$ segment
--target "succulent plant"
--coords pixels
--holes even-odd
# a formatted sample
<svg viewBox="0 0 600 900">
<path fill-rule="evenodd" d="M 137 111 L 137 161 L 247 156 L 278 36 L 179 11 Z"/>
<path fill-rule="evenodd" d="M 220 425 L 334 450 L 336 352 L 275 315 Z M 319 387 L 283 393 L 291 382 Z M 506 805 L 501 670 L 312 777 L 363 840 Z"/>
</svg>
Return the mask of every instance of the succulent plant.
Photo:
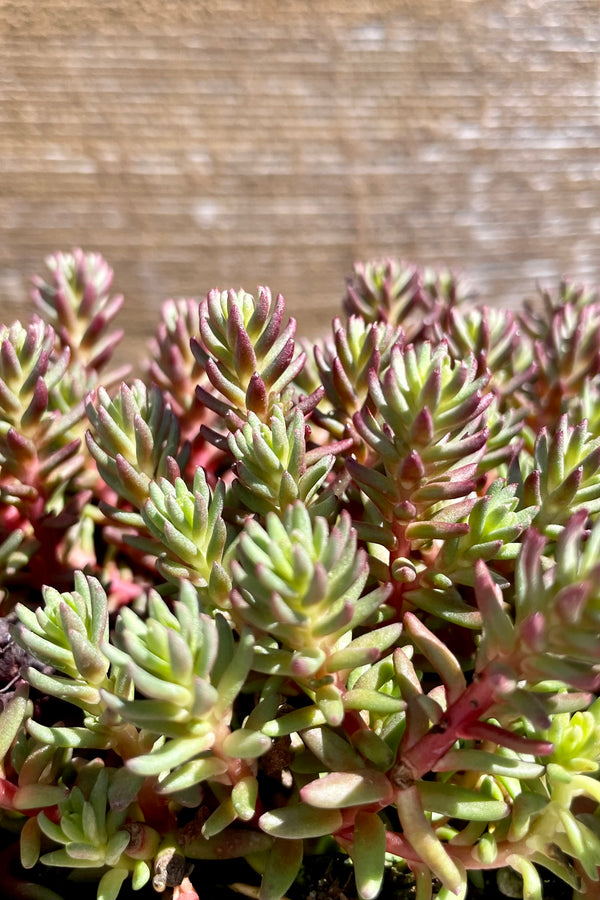
<svg viewBox="0 0 600 900">
<path fill-rule="evenodd" d="M 416 900 L 463 898 L 483 888 L 531 900 L 544 898 L 549 878 L 580 899 L 598 897 L 600 880 L 600 441 L 597 293 L 567 282 L 515 312 L 481 305 L 454 274 L 383 259 L 356 265 L 330 337 L 298 344 L 281 295 L 214 290 L 203 300 L 166 300 L 142 379 L 102 372 L 121 334 L 109 331 L 122 301 L 109 295 L 112 272 L 100 256 L 77 250 L 49 257 L 49 280 L 34 280 L 34 316 L 0 328 L 0 810 L 7 897 L 62 900 L 73 874 L 92 880 L 97 900 L 114 900 L 129 889 L 144 897 L 196 900 L 213 877 L 258 900 L 304 900 L 310 868 L 322 856 L 351 862 L 349 894 L 373 900 L 401 876 Z"/>
<path fill-rule="evenodd" d="M 109 296 L 114 273 L 99 253 L 85 253 L 79 248 L 69 253 L 59 252 L 48 257 L 45 262 L 50 273 L 50 280 L 46 282 L 40 277 L 34 278 L 33 301 L 42 319 L 52 325 L 55 330 L 61 348 L 69 348 L 71 360 L 80 362 L 85 369 L 99 371 L 107 363 L 123 335 L 121 330 L 106 335 L 106 331 L 124 303 L 121 295 Z"/>
</svg>

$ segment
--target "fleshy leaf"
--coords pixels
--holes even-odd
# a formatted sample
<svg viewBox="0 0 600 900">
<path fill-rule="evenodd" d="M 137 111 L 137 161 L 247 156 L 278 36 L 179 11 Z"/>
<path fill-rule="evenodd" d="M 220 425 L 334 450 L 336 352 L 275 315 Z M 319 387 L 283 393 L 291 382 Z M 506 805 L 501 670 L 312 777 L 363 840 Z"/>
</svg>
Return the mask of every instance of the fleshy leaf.
<svg viewBox="0 0 600 900">
<path fill-rule="evenodd" d="M 376 802 L 384 804 L 390 802 L 393 795 L 393 789 L 387 777 L 381 771 L 366 768 L 355 771 L 341 772 L 332 772 L 304 786 L 300 793 L 302 799 L 312 806 L 322 809 L 339 809 L 359 805 L 364 805 Z"/>
<path fill-rule="evenodd" d="M 297 805 L 292 805 L 263 813 L 259 819 L 259 827 L 268 834 L 276 838 L 299 839 L 317 837 L 334 833 L 341 827 L 343 819 L 340 810 L 336 808 L 318 809 L 313 806 L 304 803 Z"/>
<path fill-rule="evenodd" d="M 357 889 L 361 900 L 374 900 L 378 895 L 383 881 L 385 858 L 385 827 L 383 822 L 376 813 L 359 811 L 356 816 L 351 854 L 354 865 Z"/>
</svg>

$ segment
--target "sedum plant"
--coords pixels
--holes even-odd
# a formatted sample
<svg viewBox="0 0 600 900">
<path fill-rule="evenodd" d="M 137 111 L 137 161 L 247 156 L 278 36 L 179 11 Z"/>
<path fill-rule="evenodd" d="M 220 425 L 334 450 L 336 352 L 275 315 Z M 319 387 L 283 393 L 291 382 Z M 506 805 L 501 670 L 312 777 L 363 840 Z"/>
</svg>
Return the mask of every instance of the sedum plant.
<svg viewBox="0 0 600 900">
<path fill-rule="evenodd" d="M 516 312 L 482 305 L 453 274 L 381 259 L 356 266 L 330 337 L 300 344 L 281 295 L 212 290 L 204 300 L 166 300 L 141 376 L 105 369 L 122 334 L 110 330 L 122 300 L 109 294 L 113 273 L 100 256 L 76 250 L 49 258 L 47 280 L 34 279 L 34 315 L 0 328 L 0 822 L 6 898 L 68 900 L 83 878 L 97 900 L 131 896 L 197 900 L 230 889 L 258 900 L 398 896 L 400 883 L 417 900 L 468 898 L 485 890 L 530 900 L 600 897 L 600 440 L 597 294 L 567 282 Z"/>
</svg>

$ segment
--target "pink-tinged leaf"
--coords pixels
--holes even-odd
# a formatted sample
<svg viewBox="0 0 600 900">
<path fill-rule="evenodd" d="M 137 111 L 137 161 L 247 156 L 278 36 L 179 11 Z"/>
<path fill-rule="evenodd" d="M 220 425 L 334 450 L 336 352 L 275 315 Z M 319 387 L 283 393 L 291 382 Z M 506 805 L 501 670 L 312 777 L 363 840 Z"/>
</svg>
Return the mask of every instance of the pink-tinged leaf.
<svg viewBox="0 0 600 900">
<path fill-rule="evenodd" d="M 67 789 L 61 786 L 42 784 L 27 784 L 19 787 L 14 794 L 13 799 L 13 808 L 21 810 L 34 810 L 54 806 L 66 798 L 68 793 Z"/>
<path fill-rule="evenodd" d="M 423 692 L 421 684 L 411 660 L 402 647 L 398 647 L 393 654 L 393 662 L 395 674 L 401 693 L 405 700 L 409 700 L 417 696 L 421 696 Z"/>
<path fill-rule="evenodd" d="M 466 680 L 459 662 L 444 642 L 435 636 L 414 614 L 406 612 L 403 620 L 405 628 L 413 639 L 417 647 L 429 661 L 442 680 L 446 689 L 448 704 L 455 703 L 467 688 Z"/>
<path fill-rule="evenodd" d="M 18 356 L 15 348 L 9 338 L 5 338 L 2 342 L 0 349 L 0 363 L 3 379 L 8 381 L 20 379 L 22 371 Z"/>
<path fill-rule="evenodd" d="M 585 582 L 568 585 L 560 590 L 556 595 L 553 606 L 560 619 L 568 626 L 577 624 L 580 620 L 590 597 L 590 586 Z"/>
<path fill-rule="evenodd" d="M 319 648 L 311 648 L 309 647 L 302 651 L 295 651 L 292 655 L 290 662 L 290 672 L 292 677 L 304 679 L 314 675 L 322 667 L 326 657 L 325 652 Z"/>
<path fill-rule="evenodd" d="M 325 388 L 322 385 L 313 391 L 310 395 L 306 396 L 300 395 L 299 401 L 296 401 L 296 408 L 302 412 L 305 417 L 309 417 L 325 395 Z"/>
<path fill-rule="evenodd" d="M 348 438 L 337 441 L 314 448 L 308 451 L 305 456 L 305 462 L 307 467 L 311 466 L 324 456 L 333 455 L 350 451 L 354 445 L 354 438 Z"/>
<path fill-rule="evenodd" d="M 248 410 L 253 412 L 263 421 L 266 417 L 268 412 L 268 392 L 264 381 L 259 373 L 255 372 L 250 378 L 246 392 L 245 399 L 245 405 Z"/>
<path fill-rule="evenodd" d="M 430 373 L 421 390 L 421 401 L 432 410 L 437 408 L 441 397 L 442 385 L 442 376 L 440 366 L 435 366 Z"/>
<path fill-rule="evenodd" d="M 234 368 L 237 375 L 247 379 L 257 369 L 257 362 L 252 343 L 244 326 L 243 317 L 239 306 L 232 304 L 227 323 L 227 334 L 229 346 L 232 350 Z"/>
<path fill-rule="evenodd" d="M 513 623 L 504 608 L 502 594 L 499 588 L 494 582 L 485 563 L 478 559 L 475 563 L 475 591 L 476 601 L 483 620 L 483 642 L 488 660 L 496 656 L 501 656 L 510 652 L 514 646 L 515 634 Z"/>
<path fill-rule="evenodd" d="M 593 665 L 588 661 L 572 659 L 548 653 L 535 656 L 529 656 L 524 658 L 521 663 L 521 672 L 524 677 L 533 680 L 537 678 L 563 681 L 568 685 L 582 691 L 590 691 L 597 693 L 600 689 L 600 673 L 597 662 Z M 598 644 L 596 640 L 596 649 Z"/>
<path fill-rule="evenodd" d="M 0 809 L 14 809 L 14 797 L 17 791 L 17 786 L 6 779 L 0 777 Z"/>
<path fill-rule="evenodd" d="M 341 725 L 344 717 L 344 708 L 341 691 L 338 687 L 333 684 L 325 684 L 318 689 L 315 693 L 315 702 L 328 724 L 334 727 Z"/>
<path fill-rule="evenodd" d="M 435 429 L 433 417 L 428 406 L 425 406 L 417 415 L 413 423 L 411 430 L 411 441 L 422 447 L 427 447 L 434 440 Z"/>
<path fill-rule="evenodd" d="M 331 364 L 331 382 L 333 386 L 333 395 L 332 400 L 341 404 L 345 409 L 350 410 L 358 407 L 359 403 L 351 381 L 339 357 L 334 357 Z M 320 348 L 315 347 L 315 359 L 321 372 L 326 368 L 327 364 Z"/>
<path fill-rule="evenodd" d="M 454 893 L 458 893 L 463 883 L 463 876 L 458 868 L 436 835 L 423 809 L 422 803 L 416 785 L 396 792 L 396 806 L 405 837 L 419 855 L 421 859 L 438 878 L 447 889 Z"/>
<path fill-rule="evenodd" d="M 477 487 L 477 481 L 472 477 L 470 480 L 456 481 L 452 479 L 429 482 L 410 495 L 415 503 L 438 503 L 443 500 L 456 500 L 457 498 L 464 497 Z M 474 498 L 465 505 L 460 507 L 461 512 L 460 515 L 467 515 L 473 507 L 477 501 Z"/>
<path fill-rule="evenodd" d="M 398 478 L 399 486 L 404 489 L 410 489 L 416 486 L 425 475 L 425 468 L 421 458 L 416 450 L 412 450 L 403 461 L 399 473 Z"/>
<path fill-rule="evenodd" d="M 295 342 L 293 337 L 290 337 L 276 355 L 269 354 L 269 362 L 262 369 L 261 374 L 266 383 L 273 387 L 278 380 L 288 369 L 292 361 L 295 350 Z M 303 363 L 306 358 L 304 354 Z"/>
<path fill-rule="evenodd" d="M 14 427 L 10 427 L 5 437 L 7 446 L 13 455 L 23 464 L 27 460 L 36 458 L 36 448 L 34 443 L 15 429 Z"/>
<path fill-rule="evenodd" d="M 426 540 L 445 539 L 468 533 L 469 527 L 467 523 L 454 523 L 435 520 L 429 520 L 431 521 L 413 522 L 406 527 L 405 535 L 408 540 L 415 540 L 422 539 Z"/>
<path fill-rule="evenodd" d="M 267 812 L 260 816 L 258 824 L 262 831 L 273 837 L 279 837 L 289 839 L 301 839 L 331 835 L 341 828 L 343 821 L 342 813 L 338 807 L 324 810 L 302 803 L 284 807 Z"/>
<path fill-rule="evenodd" d="M 254 310 L 247 325 L 248 334 L 254 339 L 256 334 L 260 334 L 267 320 L 272 301 L 271 293 L 268 287 L 260 286 L 258 289 L 258 294 L 255 300 Z M 281 297 L 282 311 L 283 309 L 283 297 L 278 294 L 277 302 L 279 302 Z"/>
<path fill-rule="evenodd" d="M 213 387 L 221 393 L 231 403 L 243 408 L 244 402 L 244 392 L 233 382 L 227 377 L 217 363 L 212 358 L 208 358 L 206 365 L 206 373 Z"/>
<path fill-rule="evenodd" d="M 173 900 L 199 900 L 199 897 L 188 876 L 180 884 L 174 887 L 173 892 Z"/>
<path fill-rule="evenodd" d="M 536 654 L 541 653 L 547 648 L 547 641 L 546 628 L 547 624 L 546 619 L 542 612 L 538 611 L 532 613 L 528 616 L 520 623 L 518 631 L 519 636 L 518 640 L 519 646 Z"/>
<path fill-rule="evenodd" d="M 393 793 L 393 788 L 385 774 L 377 770 L 371 769 L 361 769 L 356 771 L 340 772 L 332 772 L 304 786 L 300 792 L 301 799 L 313 807 L 332 810 L 377 803 L 385 805 L 392 801 Z"/>
<path fill-rule="evenodd" d="M 258 340 L 255 345 L 255 352 L 259 358 L 263 358 L 272 348 L 280 332 L 282 324 L 285 307 L 285 301 L 282 294 L 278 294 L 271 314 L 267 322 L 267 318 L 272 302 L 272 298 L 270 290 L 264 287 L 259 290 L 260 317 L 266 324 Z M 256 328 L 251 317 L 248 328 Z"/>
<path fill-rule="evenodd" d="M 296 330 L 296 319 L 290 318 L 284 330 L 279 335 L 266 354 L 263 354 L 262 363 L 264 367 L 268 367 L 273 360 L 277 358 L 294 337 Z M 273 391 L 277 391 L 281 389 L 281 385 L 277 385 L 277 383 L 272 383 Z M 302 366 L 306 357 L 305 354 L 301 354 L 302 358 Z M 294 371 L 294 377 L 297 371 Z"/>
<path fill-rule="evenodd" d="M 24 426 L 30 425 L 38 421 L 46 410 L 48 405 L 48 388 L 41 375 L 37 380 L 34 388 L 33 395 L 27 410 L 23 413 L 21 421 Z"/>
<path fill-rule="evenodd" d="M 523 488 L 523 501 L 526 506 L 541 506 L 542 502 L 541 491 L 541 472 L 537 469 L 535 469 L 526 477 Z"/>
</svg>

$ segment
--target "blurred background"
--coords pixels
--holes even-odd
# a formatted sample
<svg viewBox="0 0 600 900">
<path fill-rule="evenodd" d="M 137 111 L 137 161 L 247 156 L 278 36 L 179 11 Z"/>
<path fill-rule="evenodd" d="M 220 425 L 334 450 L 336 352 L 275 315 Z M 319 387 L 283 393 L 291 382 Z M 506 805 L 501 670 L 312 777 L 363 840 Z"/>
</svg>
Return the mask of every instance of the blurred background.
<svg viewBox="0 0 600 900">
<path fill-rule="evenodd" d="M 160 304 L 167 296 L 202 296 L 212 286 L 254 289 L 261 283 L 283 293 L 304 334 L 322 332 L 338 306 L 354 260 L 388 255 L 424 264 L 441 264 L 464 274 L 488 303 L 514 305 L 565 275 L 595 285 L 600 264 L 600 23 L 598 0 L 256 0 L 97 0 L 0 0 L 0 313 L 12 319 L 29 311 L 29 281 L 50 251 L 78 246 L 103 253 L 115 270 L 114 289 L 127 295 L 120 321 L 129 331 L 122 355 L 138 354 L 154 328 Z"/>
</svg>

